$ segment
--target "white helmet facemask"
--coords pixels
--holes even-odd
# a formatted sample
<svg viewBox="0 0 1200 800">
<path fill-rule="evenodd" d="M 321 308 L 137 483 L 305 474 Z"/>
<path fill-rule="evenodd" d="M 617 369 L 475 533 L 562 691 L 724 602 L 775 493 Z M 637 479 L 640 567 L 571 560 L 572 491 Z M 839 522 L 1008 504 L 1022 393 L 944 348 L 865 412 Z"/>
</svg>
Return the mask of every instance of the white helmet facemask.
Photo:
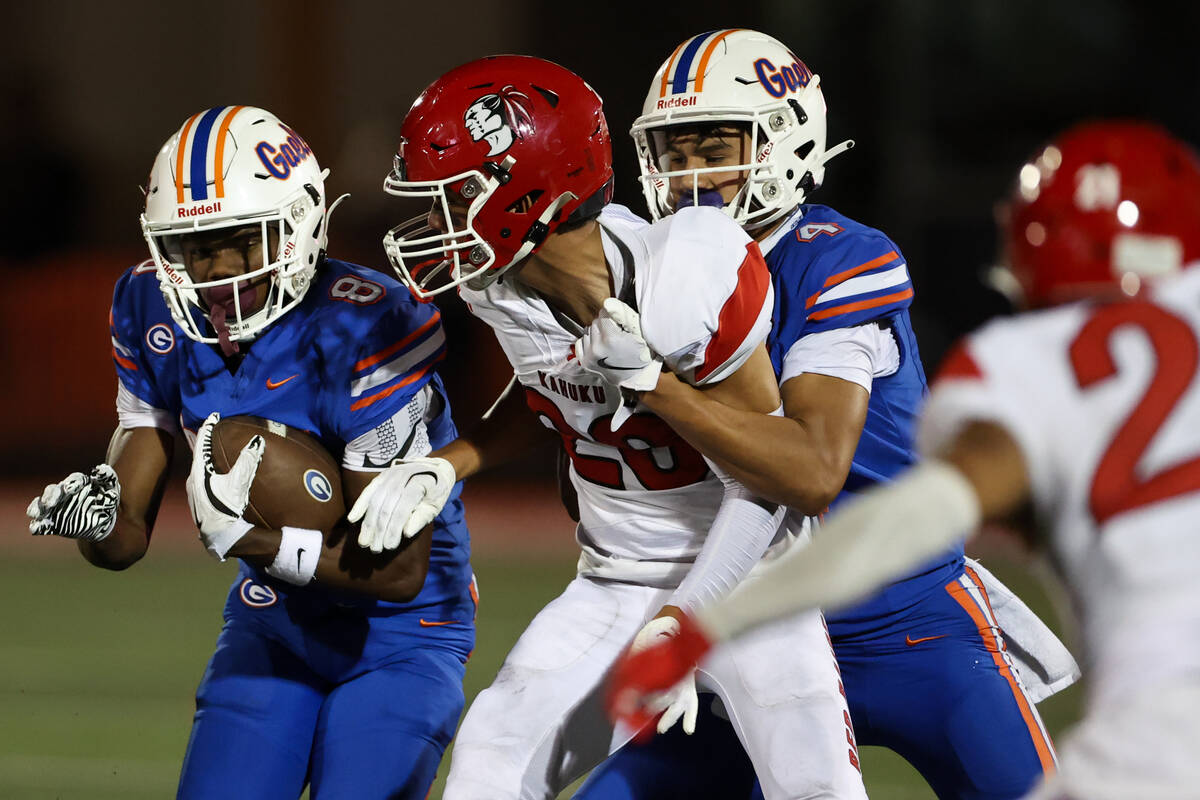
<svg viewBox="0 0 1200 800">
<path fill-rule="evenodd" d="M 630 131 L 638 150 L 643 190 L 650 213 L 657 220 L 687 205 L 723 205 L 724 211 L 744 228 L 754 230 L 773 223 L 803 203 L 807 193 L 822 184 L 826 162 L 854 145 L 850 140 L 826 151 L 826 108 L 818 78 L 790 50 L 768 35 L 746 30 L 724 30 L 702 34 L 683 42 L 655 74 L 641 114 Z M 733 127 L 750 135 L 745 163 L 710 168 L 668 169 L 668 130 L 680 126 L 695 128 Z M 736 196 L 725 204 L 716 193 L 700 186 L 702 176 L 715 173 L 736 173 L 741 185 Z M 672 191 L 671 181 L 683 178 L 684 191 Z"/>
<path fill-rule="evenodd" d="M 146 206 L 141 222 L 166 302 L 176 323 L 193 340 L 220 345 L 226 356 L 238 352 L 237 341 L 250 341 L 267 326 L 301 302 L 314 277 L 326 244 L 327 215 L 322 172 L 306 142 L 269 112 L 247 106 L 217 107 L 193 116 L 162 148 L 152 168 Z M 241 249 L 245 272 L 201 281 L 187 266 L 209 256 L 204 250 Z"/>
</svg>

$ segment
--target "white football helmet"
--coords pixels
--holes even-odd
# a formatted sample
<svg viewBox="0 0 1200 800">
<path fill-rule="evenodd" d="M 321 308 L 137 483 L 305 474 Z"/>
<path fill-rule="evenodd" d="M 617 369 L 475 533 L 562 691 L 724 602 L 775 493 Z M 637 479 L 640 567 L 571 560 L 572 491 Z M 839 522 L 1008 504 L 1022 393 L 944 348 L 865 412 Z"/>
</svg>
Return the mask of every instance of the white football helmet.
<svg viewBox="0 0 1200 800">
<path fill-rule="evenodd" d="M 706 204 L 700 197 L 699 175 L 710 172 L 728 172 L 739 168 L 728 166 L 670 171 L 666 166 L 666 128 L 728 123 L 749 125 L 753 163 L 740 165 L 747 177 L 736 197 L 724 206 L 725 212 L 749 231 L 772 223 L 802 203 L 807 192 L 822 184 L 825 163 L 854 145 L 848 140 L 826 151 L 826 107 L 818 79 L 786 46 L 768 35 L 750 30 L 732 29 L 703 33 L 682 42 L 655 74 L 641 114 L 630 130 L 638 150 L 642 185 L 650 212 L 656 220 L 677 210 L 670 191 L 670 178 L 688 176 L 692 181 L 691 204 Z"/>
<path fill-rule="evenodd" d="M 327 237 L 324 173 L 304 140 L 270 112 L 250 106 L 221 106 L 191 116 L 159 151 L 150 175 L 141 227 L 156 266 L 160 284 L 173 318 L 190 338 L 205 343 L 220 343 L 227 354 L 238 349 L 231 342 L 249 340 L 301 301 L 323 256 Z M 263 263 L 238 276 L 198 282 L 189 275 L 183 256 L 182 241 L 187 234 L 260 225 Z M 257 310 L 252 308 L 261 281 L 269 281 L 265 304 Z M 277 248 L 271 253 L 268 244 L 277 239 Z"/>
</svg>

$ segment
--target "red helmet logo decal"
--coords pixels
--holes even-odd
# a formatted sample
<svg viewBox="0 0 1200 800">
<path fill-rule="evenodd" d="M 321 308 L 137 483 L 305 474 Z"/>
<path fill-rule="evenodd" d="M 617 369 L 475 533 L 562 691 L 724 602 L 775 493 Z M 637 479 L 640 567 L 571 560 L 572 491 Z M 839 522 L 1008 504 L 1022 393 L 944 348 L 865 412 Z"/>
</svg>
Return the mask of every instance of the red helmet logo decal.
<svg viewBox="0 0 1200 800">
<path fill-rule="evenodd" d="M 530 97 L 508 84 L 497 93 L 492 93 L 479 98 L 469 106 L 464 115 L 464 120 L 473 141 L 486 141 L 489 146 L 488 156 L 495 156 L 509 149 L 516 140 L 533 131 L 533 118 L 529 107 Z"/>
</svg>

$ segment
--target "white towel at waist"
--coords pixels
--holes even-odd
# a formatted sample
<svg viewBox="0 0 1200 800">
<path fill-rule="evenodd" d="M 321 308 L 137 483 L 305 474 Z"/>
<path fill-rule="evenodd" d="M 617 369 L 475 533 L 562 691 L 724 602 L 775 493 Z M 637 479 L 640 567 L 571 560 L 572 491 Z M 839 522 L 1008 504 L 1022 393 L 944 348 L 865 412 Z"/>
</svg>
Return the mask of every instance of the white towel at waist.
<svg viewBox="0 0 1200 800">
<path fill-rule="evenodd" d="M 977 561 L 966 557 L 966 567 L 974 571 L 984 585 L 998 626 L 1002 631 L 1007 650 L 1013 661 L 1024 689 L 1033 702 L 1039 702 L 1076 682 L 1080 676 L 1080 670 L 1074 658 L 1066 647 L 1050 629 L 1026 604 Z"/>
</svg>

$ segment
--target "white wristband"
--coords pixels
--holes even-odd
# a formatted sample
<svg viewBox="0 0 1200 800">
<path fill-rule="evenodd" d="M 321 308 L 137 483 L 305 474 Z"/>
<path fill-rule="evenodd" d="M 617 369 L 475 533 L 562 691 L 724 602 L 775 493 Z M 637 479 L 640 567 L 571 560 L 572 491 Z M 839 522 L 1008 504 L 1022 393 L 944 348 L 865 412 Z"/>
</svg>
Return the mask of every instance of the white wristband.
<svg viewBox="0 0 1200 800">
<path fill-rule="evenodd" d="M 267 574 L 285 582 L 302 587 L 312 581 L 318 564 L 324 540 L 322 531 L 285 526 L 281 530 L 281 540 L 278 552 L 272 564 L 265 569 Z"/>
</svg>

